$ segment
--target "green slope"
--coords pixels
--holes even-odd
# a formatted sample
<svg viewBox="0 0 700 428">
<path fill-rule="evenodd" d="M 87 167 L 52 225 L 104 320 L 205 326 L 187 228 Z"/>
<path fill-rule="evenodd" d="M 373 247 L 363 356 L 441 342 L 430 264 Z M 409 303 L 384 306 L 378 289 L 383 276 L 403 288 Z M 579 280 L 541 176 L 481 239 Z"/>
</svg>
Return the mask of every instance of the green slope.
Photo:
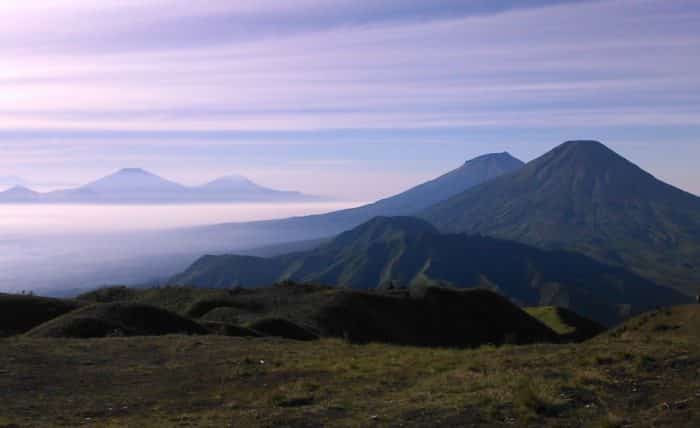
<svg viewBox="0 0 700 428">
<path fill-rule="evenodd" d="M 518 243 L 485 237 L 438 233 L 434 227 L 425 221 L 408 217 L 378 217 L 311 251 L 267 259 L 238 256 L 206 256 L 196 262 L 186 271 L 172 279 L 171 283 L 207 287 L 227 287 L 233 284 L 248 286 L 262 286 L 270 283 L 272 279 L 319 283 L 361 289 L 442 285 L 464 288 L 488 288 L 496 290 L 522 305 L 554 305 L 572 308 L 577 312 L 609 325 L 624 316 L 658 305 L 667 305 L 686 301 L 686 297 L 622 269 L 602 264 L 582 255 L 559 251 L 546 251 Z"/>
<path fill-rule="evenodd" d="M 526 307 L 525 309 L 527 313 L 546 325 L 560 336 L 565 341 L 580 341 L 589 339 L 603 332 L 605 328 L 596 322 L 581 316 L 570 310 L 554 306 Z"/>
<path fill-rule="evenodd" d="M 425 211 L 422 216 L 444 232 L 464 232 L 514 240 L 546 248 L 561 248 L 580 252 L 604 262 L 626 267 L 661 284 L 672 286 L 693 296 L 700 281 L 700 198 L 663 183 L 598 142 L 590 141 L 572 141 L 563 144 L 512 174 L 500 177 L 464 192 Z"/>
</svg>

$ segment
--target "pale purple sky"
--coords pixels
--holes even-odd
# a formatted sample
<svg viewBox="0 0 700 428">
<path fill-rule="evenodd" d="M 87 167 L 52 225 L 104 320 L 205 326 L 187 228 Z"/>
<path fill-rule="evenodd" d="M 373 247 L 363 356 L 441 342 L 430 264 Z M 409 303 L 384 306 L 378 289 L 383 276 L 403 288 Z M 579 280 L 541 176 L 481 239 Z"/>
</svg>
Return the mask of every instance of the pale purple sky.
<svg viewBox="0 0 700 428">
<path fill-rule="evenodd" d="M 450 0 L 297 0 L 293 1 L 199 0 L 3 0 L 0 5 L 0 176 L 17 176 L 44 185 L 85 182 L 122 167 L 141 167 L 186 183 L 202 182 L 220 175 L 239 173 L 266 185 L 359 200 L 384 196 L 455 167 L 480 153 L 508 151 L 526 161 L 569 138 L 599 139 L 651 172 L 684 189 L 700 194 L 700 19 L 700 2 L 659 0 L 548 1 Z"/>
</svg>

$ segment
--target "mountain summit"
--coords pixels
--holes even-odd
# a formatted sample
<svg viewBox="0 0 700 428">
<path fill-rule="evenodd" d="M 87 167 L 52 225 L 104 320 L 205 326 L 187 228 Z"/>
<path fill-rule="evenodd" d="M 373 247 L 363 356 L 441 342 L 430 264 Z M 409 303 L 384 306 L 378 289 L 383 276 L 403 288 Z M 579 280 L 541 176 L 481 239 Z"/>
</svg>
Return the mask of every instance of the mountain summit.
<svg viewBox="0 0 700 428">
<path fill-rule="evenodd" d="M 233 174 L 228 176 L 220 177 L 198 187 L 201 189 L 215 190 L 222 189 L 263 190 L 271 190 L 258 185 L 245 177 Z"/>
<path fill-rule="evenodd" d="M 688 293 L 696 292 L 691 287 L 700 282 L 700 198 L 662 182 L 598 141 L 568 141 L 524 166 L 517 173 L 501 177 L 464 192 L 425 211 L 423 216 L 443 231 L 476 233 L 514 240 L 547 248 L 560 248 L 582 252 L 601 261 L 627 267 L 662 284 L 672 285 Z"/>
<path fill-rule="evenodd" d="M 87 184 L 78 189 L 96 192 L 174 192 L 185 190 L 185 186 L 179 184 L 165 179 L 148 171 L 138 168 L 124 168 L 114 173 Z"/>
<path fill-rule="evenodd" d="M 214 180 L 197 187 L 196 190 L 202 194 L 213 195 L 237 194 L 240 199 L 253 201 L 260 200 L 277 200 L 281 201 L 288 200 L 295 200 L 299 201 L 304 200 L 316 200 L 320 198 L 305 195 L 294 191 L 286 191 L 273 189 L 258 185 L 245 177 L 235 174 L 218 178 Z"/>
<path fill-rule="evenodd" d="M 525 164 L 508 153 L 507 152 L 482 155 L 467 161 L 458 168 L 427 182 L 421 184 L 395 196 L 378 201 L 373 208 L 382 212 L 375 212 L 374 215 L 404 215 L 413 214 L 429 206 L 444 200 L 474 186 L 497 177 L 517 170 Z"/>
</svg>

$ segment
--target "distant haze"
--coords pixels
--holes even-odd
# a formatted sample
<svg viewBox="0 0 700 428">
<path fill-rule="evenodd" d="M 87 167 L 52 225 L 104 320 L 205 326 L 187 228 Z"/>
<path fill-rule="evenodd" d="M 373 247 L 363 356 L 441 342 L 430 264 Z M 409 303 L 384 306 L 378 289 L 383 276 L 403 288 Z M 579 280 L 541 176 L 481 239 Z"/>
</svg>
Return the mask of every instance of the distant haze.
<svg viewBox="0 0 700 428">
<path fill-rule="evenodd" d="M 271 219 L 285 217 L 314 214 L 360 205 L 362 202 L 320 202 L 316 203 L 265 203 L 157 205 L 67 205 L 61 204 L 37 205 L 33 204 L 3 205 L 0 211 L 0 235 L 5 236 L 45 234 L 54 235 L 89 233 L 107 233 L 119 231 L 131 231 L 161 229 L 228 222 L 236 222 Z"/>
<path fill-rule="evenodd" d="M 253 238 L 245 241 L 214 236 L 199 238 L 196 234 L 190 238 L 171 233 L 165 229 L 233 221 L 247 221 L 319 213 L 356 205 L 352 202 L 336 203 L 297 203 L 148 205 L 76 205 L 42 204 L 2 205 L 0 212 L 0 291 L 27 289 L 38 290 L 90 287 L 108 283 L 138 283 L 163 275 L 171 275 L 182 269 L 203 253 L 258 246 Z"/>
</svg>

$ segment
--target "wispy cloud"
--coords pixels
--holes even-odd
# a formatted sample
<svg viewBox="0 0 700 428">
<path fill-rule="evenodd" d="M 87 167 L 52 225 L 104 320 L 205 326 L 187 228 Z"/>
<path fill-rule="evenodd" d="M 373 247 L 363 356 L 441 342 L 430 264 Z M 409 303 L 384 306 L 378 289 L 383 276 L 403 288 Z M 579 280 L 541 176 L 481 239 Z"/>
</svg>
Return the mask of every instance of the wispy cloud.
<svg viewBox="0 0 700 428">
<path fill-rule="evenodd" d="M 0 7 L 0 131 L 0 140 L 16 148 L 55 150 L 87 157 L 108 149 L 115 162 L 143 154 L 146 163 L 159 153 L 163 163 L 172 155 L 162 146 L 178 145 L 178 152 L 191 154 L 210 145 L 300 144 L 298 157 L 307 156 L 312 170 L 320 145 L 336 145 L 322 157 L 344 163 L 366 160 L 342 145 L 382 140 L 374 149 L 384 159 L 407 137 L 407 132 L 387 134 L 390 130 L 411 131 L 428 143 L 447 133 L 450 140 L 474 141 L 476 135 L 512 144 L 529 141 L 529 135 L 598 137 L 628 135 L 614 129 L 645 128 L 688 129 L 700 126 L 700 29 L 700 4 L 683 0 L 519 1 L 320 0 L 278 1 L 83 0 L 33 1 L 4 1 Z M 282 150 L 266 155 L 280 167 L 295 159 Z M 438 157 L 444 161 L 485 146 L 475 145 Z M 43 163 L 41 154 L 25 156 L 16 151 L 19 160 Z M 416 177 L 427 171 L 415 170 Z"/>
</svg>

